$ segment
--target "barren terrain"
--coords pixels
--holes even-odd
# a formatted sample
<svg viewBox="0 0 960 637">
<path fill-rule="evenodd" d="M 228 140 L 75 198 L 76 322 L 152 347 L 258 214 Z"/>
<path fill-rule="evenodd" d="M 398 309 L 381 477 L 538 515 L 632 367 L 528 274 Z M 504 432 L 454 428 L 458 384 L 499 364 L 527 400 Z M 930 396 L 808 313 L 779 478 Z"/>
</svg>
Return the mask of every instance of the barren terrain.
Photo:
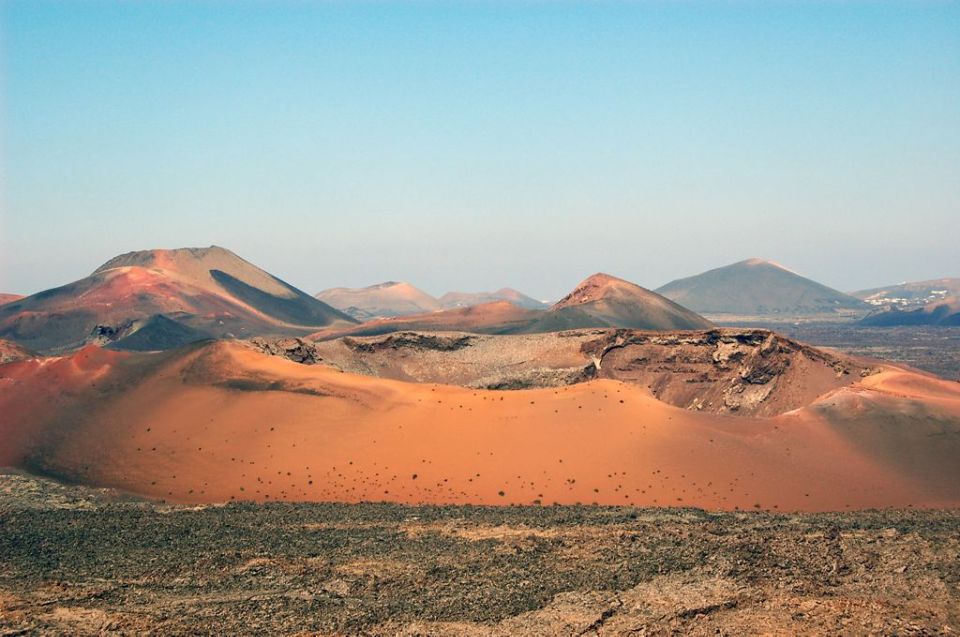
<svg viewBox="0 0 960 637">
<path fill-rule="evenodd" d="M 875 511 L 841 514 L 707 513 L 701 510 L 612 507 L 415 507 L 380 504 L 234 504 L 223 506 L 172 506 L 133 500 L 108 491 L 69 487 L 15 473 L 0 473 L 0 634 L 186 634 L 549 635 L 653 635 L 854 634 L 951 635 L 960 630 L 960 516 L 957 512 Z"/>
<path fill-rule="evenodd" d="M 618 329 L 584 329 L 542 334 L 500 336 L 453 333 L 402 332 L 372 337 L 348 337 L 311 344 L 297 339 L 252 339 L 257 349 L 303 362 L 323 363 L 348 372 L 415 382 L 443 383 L 483 389 L 528 389 L 564 386 L 599 378 L 621 381 L 649 389 L 653 396 L 672 405 L 707 412 L 762 416 L 776 415 L 807 405 L 829 391 L 843 387 L 881 370 L 872 363 L 814 349 L 765 330 L 727 328 L 701 331 L 664 332 Z"/>
<path fill-rule="evenodd" d="M 898 367 L 867 368 L 766 336 L 742 343 L 701 333 L 650 336 L 612 331 L 589 335 L 573 351 L 601 356 L 600 377 L 573 384 L 504 391 L 346 373 L 326 364 L 301 364 L 236 341 L 211 342 L 157 354 L 113 352 L 90 346 L 72 356 L 18 361 L 0 367 L 0 463 L 88 485 L 108 486 L 178 502 L 270 501 L 378 501 L 414 504 L 582 504 L 700 507 L 715 510 L 837 511 L 878 507 L 942 507 L 960 504 L 960 385 Z M 656 376 L 642 376 L 647 366 L 633 363 L 647 356 Z M 602 374 L 622 368 L 626 376 L 611 378 Z M 730 413 L 730 401 L 740 400 L 740 410 Z"/>
<path fill-rule="evenodd" d="M 772 324 L 764 323 L 759 325 L 812 345 L 831 347 L 853 355 L 870 357 L 909 365 L 955 381 L 960 380 L 960 327 L 941 326 L 867 327 L 851 323 L 820 322 Z"/>
</svg>

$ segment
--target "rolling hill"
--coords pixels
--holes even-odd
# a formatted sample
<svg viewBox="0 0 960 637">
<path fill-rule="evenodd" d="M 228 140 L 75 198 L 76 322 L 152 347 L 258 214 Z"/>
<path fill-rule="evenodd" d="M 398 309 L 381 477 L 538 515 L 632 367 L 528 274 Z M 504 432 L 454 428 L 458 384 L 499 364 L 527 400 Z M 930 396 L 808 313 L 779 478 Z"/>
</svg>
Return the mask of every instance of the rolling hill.
<svg viewBox="0 0 960 637">
<path fill-rule="evenodd" d="M 319 299 L 359 320 L 364 321 L 423 315 L 433 312 L 466 308 L 502 301 L 507 301 L 520 308 L 537 310 L 546 309 L 548 305 L 511 288 L 503 288 L 494 292 L 448 292 L 438 299 L 408 283 L 390 281 L 363 288 L 331 288 L 314 295 Z"/>
<path fill-rule="evenodd" d="M 310 335 L 309 339 L 324 340 L 346 336 L 359 336 L 376 335 L 404 331 L 454 331 L 487 334 L 504 334 L 524 331 L 543 315 L 542 311 L 524 309 L 506 301 L 498 301 L 484 304 L 413 315 L 370 320 L 356 326 L 331 326 Z"/>
<path fill-rule="evenodd" d="M 324 326 L 356 323 L 353 319 L 264 271 L 222 247 L 132 251 L 111 259 L 86 278 L 0 306 L 0 336 L 39 352 L 57 352 L 76 348 L 91 342 L 122 348 L 127 340 L 138 349 L 175 347 L 201 338 L 266 334 L 306 334 Z"/>
<path fill-rule="evenodd" d="M 375 320 L 356 326 L 342 326 L 327 328 L 311 335 L 311 339 L 324 340 L 346 336 L 376 335 L 402 331 L 455 331 L 484 334 L 511 334 L 553 332 L 572 329 L 608 327 L 657 330 L 699 329 L 713 326 L 706 319 L 653 292 L 621 279 L 604 274 L 596 274 L 583 281 L 569 294 L 547 310 L 526 309 L 506 300 L 416 315 Z"/>
<path fill-rule="evenodd" d="M 614 327 L 653 330 L 669 330 L 700 329 L 710 327 L 711 323 L 701 316 L 658 294 L 627 281 L 604 273 L 597 273 L 584 280 L 571 292 L 547 310 L 526 332 L 543 332 L 592 327 Z"/>
<path fill-rule="evenodd" d="M 502 288 L 494 292 L 479 292 L 475 293 L 459 292 L 448 292 L 439 298 L 439 302 L 443 307 L 448 309 L 462 307 L 468 307 L 498 301 L 507 301 L 521 308 L 535 310 L 547 309 L 549 305 L 511 288 Z"/>
<path fill-rule="evenodd" d="M 690 309 L 707 314 L 726 314 L 740 316 L 804 316 L 864 311 L 868 308 L 863 301 L 801 276 L 773 262 L 753 258 L 689 277 L 675 280 L 657 289 L 657 292 Z"/>
<path fill-rule="evenodd" d="M 375 319 L 419 314 L 441 310 L 442 306 L 437 299 L 408 283 L 389 281 L 362 288 L 332 288 L 316 293 L 316 298 L 359 320 L 365 321 Z"/>
<path fill-rule="evenodd" d="M 21 295 L 14 294 L 0 293 L 0 306 L 23 298 L 23 296 Z"/>
</svg>

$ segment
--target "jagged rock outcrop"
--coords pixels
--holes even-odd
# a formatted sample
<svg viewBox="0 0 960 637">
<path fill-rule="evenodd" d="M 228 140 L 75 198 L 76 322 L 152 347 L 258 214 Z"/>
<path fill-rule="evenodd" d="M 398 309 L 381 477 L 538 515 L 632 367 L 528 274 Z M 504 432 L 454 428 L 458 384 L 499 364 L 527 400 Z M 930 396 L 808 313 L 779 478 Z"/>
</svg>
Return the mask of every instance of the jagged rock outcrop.
<svg viewBox="0 0 960 637">
<path fill-rule="evenodd" d="M 5 339 L 0 339 L 0 364 L 3 364 L 34 357 L 33 353 L 17 344 Z"/>
<path fill-rule="evenodd" d="M 687 408 L 720 412 L 741 412 L 756 415 L 772 415 L 797 408 L 830 389 L 847 384 L 869 369 L 863 363 L 808 346 L 765 330 L 716 329 L 702 332 L 665 335 L 618 330 L 584 343 L 584 353 L 600 361 L 599 376 L 645 385 L 661 400 Z"/>
<path fill-rule="evenodd" d="M 476 340 L 475 336 L 460 334 L 449 335 L 443 334 L 427 334 L 412 332 L 394 333 L 375 340 L 344 337 L 343 343 L 358 352 L 365 352 L 370 353 L 385 350 L 399 350 L 408 349 L 450 352 L 468 347 Z"/>
<path fill-rule="evenodd" d="M 313 344 L 296 337 L 270 339 L 263 337 L 256 337 L 247 341 L 253 348 L 273 356 L 278 356 L 302 364 L 318 364 L 324 361 L 317 351 Z"/>
</svg>

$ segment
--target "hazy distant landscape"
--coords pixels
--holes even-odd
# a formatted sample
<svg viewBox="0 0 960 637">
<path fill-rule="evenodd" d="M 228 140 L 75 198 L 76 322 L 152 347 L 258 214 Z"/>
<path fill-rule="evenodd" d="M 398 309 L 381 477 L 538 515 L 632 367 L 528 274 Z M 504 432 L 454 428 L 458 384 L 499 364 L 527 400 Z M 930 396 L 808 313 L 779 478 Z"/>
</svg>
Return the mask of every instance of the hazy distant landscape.
<svg viewBox="0 0 960 637">
<path fill-rule="evenodd" d="M 953 635 L 960 632 L 960 96 L 960 3 L 859 0 L 852 2 L 420 2 L 7 0 L 0 7 L 0 635 L 531 635 L 577 637 L 676 635 Z"/>
<path fill-rule="evenodd" d="M 108 261 L 85 279 L 0 304 L 0 466 L 12 467 L 0 480 L 0 550 L 8 566 L 0 573 L 0 627 L 44 633 L 244 631 L 386 634 L 624 634 L 634 630 L 735 631 L 950 630 L 959 623 L 954 511 L 960 503 L 960 386 L 956 381 L 959 328 L 939 325 L 868 326 L 865 318 L 903 309 L 875 308 L 761 259 L 742 261 L 685 287 L 680 299 L 716 311 L 714 321 L 740 316 L 725 328 L 651 290 L 603 272 L 588 276 L 554 304 L 537 304 L 516 291 L 436 299 L 408 284 L 392 283 L 309 296 L 223 247 L 129 252 Z M 896 592 L 938 581 L 940 593 L 920 601 Z M 143 563 L 169 565 L 145 574 Z"/>
<path fill-rule="evenodd" d="M 723 327 L 651 290 L 603 272 L 588 276 L 554 304 L 537 309 L 521 296 L 423 312 L 431 297 L 409 285 L 393 283 L 326 295 L 339 309 L 295 288 L 223 247 L 128 252 L 108 261 L 84 279 L 0 305 L 4 365 L 0 367 L 3 447 L 0 463 L 79 484 L 110 487 L 165 500 L 195 503 L 280 500 L 430 504 L 583 504 L 823 511 L 899 506 L 938 507 L 960 503 L 958 385 L 950 376 L 957 351 L 948 326 L 868 327 L 862 321 L 880 311 L 768 261 L 753 258 L 683 281 L 683 301 L 729 316 L 767 313 L 771 329 Z M 921 362 L 942 377 L 925 374 L 901 362 Z M 344 312 L 362 307 L 369 316 L 361 320 Z M 823 351 L 804 339 L 836 348 Z"/>
</svg>

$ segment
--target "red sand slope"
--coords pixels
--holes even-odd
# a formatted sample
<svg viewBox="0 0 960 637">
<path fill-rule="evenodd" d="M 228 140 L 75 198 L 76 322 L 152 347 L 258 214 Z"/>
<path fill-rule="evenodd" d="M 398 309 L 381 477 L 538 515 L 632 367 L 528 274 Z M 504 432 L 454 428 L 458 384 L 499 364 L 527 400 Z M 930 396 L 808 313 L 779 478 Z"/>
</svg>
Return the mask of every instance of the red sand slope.
<svg viewBox="0 0 960 637">
<path fill-rule="evenodd" d="M 164 354 L 119 355 L 89 347 L 68 358 L 16 362 L 0 367 L 0 462 L 75 480 L 178 501 L 215 502 L 236 499 L 363 501 L 499 504 L 542 502 L 690 506 L 718 509 L 843 510 L 847 508 L 960 505 L 960 385 L 895 367 L 822 397 L 815 404 L 774 418 L 740 418 L 684 410 L 656 400 L 643 387 L 602 379 L 564 388 L 502 392 L 405 383 L 342 373 L 319 366 L 306 366 L 255 352 L 238 343 L 220 342 Z"/>
</svg>

